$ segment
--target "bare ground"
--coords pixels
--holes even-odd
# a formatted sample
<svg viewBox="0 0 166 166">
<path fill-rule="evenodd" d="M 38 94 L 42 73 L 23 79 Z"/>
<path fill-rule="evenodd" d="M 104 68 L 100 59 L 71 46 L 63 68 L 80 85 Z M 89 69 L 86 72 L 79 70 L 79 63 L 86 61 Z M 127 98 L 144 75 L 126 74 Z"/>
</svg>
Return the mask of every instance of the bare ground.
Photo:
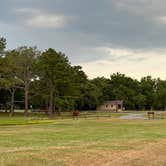
<svg viewBox="0 0 166 166">
<path fill-rule="evenodd" d="M 76 165 L 85 166 L 85 165 L 92 166 L 166 166 L 166 140 L 161 140 L 155 143 L 151 143 L 144 145 L 145 146 L 140 149 L 140 147 L 136 150 L 130 150 L 112 151 L 92 150 L 89 150 L 89 153 L 81 153 L 84 155 L 79 154 L 79 153 L 74 157 L 70 156 L 73 157 L 68 162 L 70 166 Z M 88 154 L 92 154 L 93 155 L 88 155 Z"/>
</svg>

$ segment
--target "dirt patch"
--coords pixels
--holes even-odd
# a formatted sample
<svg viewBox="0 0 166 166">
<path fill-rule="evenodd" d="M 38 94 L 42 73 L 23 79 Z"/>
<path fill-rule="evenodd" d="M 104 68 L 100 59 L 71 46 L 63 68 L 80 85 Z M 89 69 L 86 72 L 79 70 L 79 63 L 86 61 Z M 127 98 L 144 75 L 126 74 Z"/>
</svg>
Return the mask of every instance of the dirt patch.
<svg viewBox="0 0 166 166">
<path fill-rule="evenodd" d="M 88 151 L 93 155 L 87 155 L 89 156 L 82 155 L 82 157 L 78 155 L 75 159 L 71 159 L 69 165 L 71 166 L 76 165 L 85 166 L 83 165 L 94 166 L 140 166 L 165 166 L 166 164 L 166 140 L 162 140 L 156 143 L 150 143 L 144 146 L 142 149 L 138 150 L 133 150 L 113 151 Z"/>
<path fill-rule="evenodd" d="M 31 151 L 31 149 L 15 149 L 16 153 L 15 154 L 15 158 L 13 162 L 9 161 L 12 163 L 16 163 L 15 165 L 19 166 L 23 165 L 28 166 L 28 165 L 35 166 L 37 165 L 46 166 L 44 165 L 53 166 L 57 165 L 60 166 L 64 165 L 69 166 L 73 166 L 77 165 L 82 166 L 166 166 L 166 139 L 161 140 L 157 140 L 152 142 L 148 141 L 139 140 L 135 140 L 125 143 L 130 147 L 134 147 L 126 150 L 121 150 L 105 149 L 107 150 L 100 149 L 96 149 L 94 145 L 94 147 L 88 149 L 89 146 L 85 145 L 85 147 L 81 145 L 82 146 L 60 146 L 56 147 L 52 146 L 37 152 Z M 23 152 L 20 150 L 26 150 Z M 20 151 L 21 152 L 17 152 L 17 150 Z M 12 152 L 10 155 L 14 153 Z"/>
</svg>

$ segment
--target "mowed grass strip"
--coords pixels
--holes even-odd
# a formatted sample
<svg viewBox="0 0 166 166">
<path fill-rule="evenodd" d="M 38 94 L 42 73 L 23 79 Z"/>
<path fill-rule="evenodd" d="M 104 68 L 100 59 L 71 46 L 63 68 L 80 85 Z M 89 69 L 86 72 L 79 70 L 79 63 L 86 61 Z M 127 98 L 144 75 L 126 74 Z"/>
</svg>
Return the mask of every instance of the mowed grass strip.
<svg viewBox="0 0 166 166">
<path fill-rule="evenodd" d="M 111 165 L 109 164 L 117 165 L 119 160 L 119 165 L 123 165 L 125 163 L 120 160 L 122 159 L 129 165 L 150 165 L 148 158 L 147 160 L 148 153 L 151 153 L 152 159 L 157 166 L 161 166 L 166 163 L 166 159 L 161 156 L 166 155 L 166 120 L 131 120 L 129 121 L 112 118 L 92 119 L 85 119 L 73 120 L 69 119 L 61 120 L 48 120 L 50 119 L 40 120 L 34 124 L 24 123 L 23 125 L 21 121 L 29 122 L 34 120 L 19 117 L 12 121 L 20 122 L 21 125 L 4 126 L 0 126 L 0 165 L 4 166 L 9 165 L 18 166 L 25 165 L 29 165 L 33 166 L 38 165 L 75 165 L 77 162 L 77 165 Z M 158 158 L 155 158 L 155 153 L 159 155 L 162 161 Z M 147 157 L 144 152 L 144 150 L 147 154 Z M 124 158 L 128 159 L 126 162 Z"/>
</svg>

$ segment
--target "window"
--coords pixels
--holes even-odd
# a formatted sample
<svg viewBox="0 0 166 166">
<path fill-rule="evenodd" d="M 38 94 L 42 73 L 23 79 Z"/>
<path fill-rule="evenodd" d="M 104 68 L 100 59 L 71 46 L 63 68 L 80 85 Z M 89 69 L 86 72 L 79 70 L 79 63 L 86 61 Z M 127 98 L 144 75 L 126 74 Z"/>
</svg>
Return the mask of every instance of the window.
<svg viewBox="0 0 166 166">
<path fill-rule="evenodd" d="M 121 104 L 118 104 L 118 109 L 121 109 L 122 108 Z"/>
</svg>

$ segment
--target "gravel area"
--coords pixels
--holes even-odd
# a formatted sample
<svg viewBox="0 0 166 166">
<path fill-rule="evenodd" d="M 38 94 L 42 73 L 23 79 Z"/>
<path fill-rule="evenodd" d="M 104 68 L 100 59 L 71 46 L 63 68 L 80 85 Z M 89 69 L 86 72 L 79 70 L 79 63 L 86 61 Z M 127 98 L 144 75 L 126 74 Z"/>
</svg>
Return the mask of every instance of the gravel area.
<svg viewBox="0 0 166 166">
<path fill-rule="evenodd" d="M 148 118 L 145 117 L 145 114 L 131 114 L 133 113 L 123 116 L 119 117 L 122 119 L 132 120 L 137 119 L 143 120 Z"/>
</svg>

